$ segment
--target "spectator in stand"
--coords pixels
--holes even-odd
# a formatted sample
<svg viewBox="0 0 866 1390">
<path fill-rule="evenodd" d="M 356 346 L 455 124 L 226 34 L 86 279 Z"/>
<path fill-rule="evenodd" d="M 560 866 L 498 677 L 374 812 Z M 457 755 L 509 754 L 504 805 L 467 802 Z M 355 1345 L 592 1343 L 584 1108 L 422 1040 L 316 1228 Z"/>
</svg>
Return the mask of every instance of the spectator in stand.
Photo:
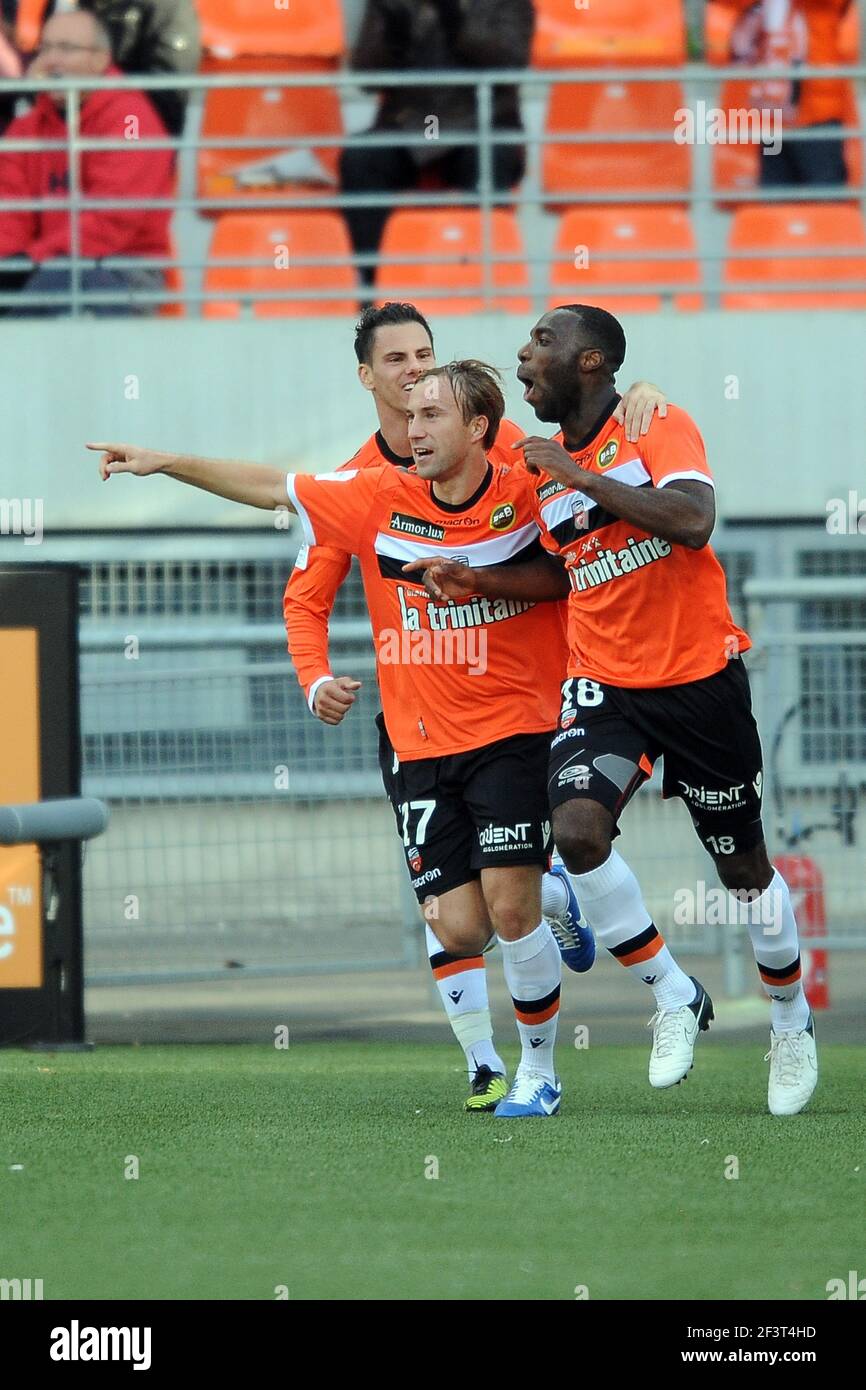
<svg viewBox="0 0 866 1390">
<path fill-rule="evenodd" d="M 78 213 L 79 250 L 82 258 L 99 259 L 111 256 L 151 258 L 169 257 L 169 209 L 124 210 L 124 199 L 170 198 L 174 189 L 171 150 L 135 150 L 135 140 L 165 136 L 164 126 L 145 94 L 136 91 L 100 90 L 82 96 L 79 133 L 85 138 L 128 139 L 129 149 L 83 152 L 80 157 L 80 185 L 83 196 L 116 200 L 119 206 Z M 3 148 L 6 139 L 55 140 L 66 138 L 65 93 L 49 89 L 40 93 L 31 111 L 13 120 L 0 144 L 0 199 L 63 198 L 69 191 L 69 161 L 64 148 L 14 153 Z M 71 255 L 70 211 L 64 210 L 0 212 L 0 257 L 21 260 L 21 270 L 0 272 L 0 289 L 68 293 L 72 273 L 50 262 Z M 30 73 L 48 79 L 72 76 L 121 75 L 111 61 L 109 35 L 95 14 L 77 10 L 53 16 L 45 25 Z M 163 273 L 155 268 L 116 270 L 100 267 L 81 272 L 82 289 L 155 290 L 163 287 Z M 134 306 L 122 300 L 91 306 L 93 314 L 146 312 L 148 306 Z M 38 306 L 25 301 L 8 312 L 19 315 L 64 313 L 62 306 Z"/>
<path fill-rule="evenodd" d="M 354 70 L 406 70 L 415 78 L 410 86 L 383 88 L 372 132 L 412 134 L 419 138 L 417 147 L 362 148 L 348 143 L 341 156 L 341 185 L 344 193 L 389 193 L 416 188 L 422 175 L 438 181 L 440 186 L 472 191 L 478 188 L 479 168 L 477 141 L 460 143 L 459 135 L 477 130 L 477 89 L 473 86 L 423 85 L 423 73 L 438 69 L 524 68 L 528 65 L 534 21 L 532 0 L 368 0 L 351 62 Z M 376 253 L 389 209 L 385 207 L 355 207 L 345 212 L 357 253 Z M 525 148 L 517 144 L 493 146 L 493 184 L 498 191 L 518 184 L 525 170 Z M 493 126 L 498 130 L 522 131 L 517 87 L 503 84 L 493 90 Z M 362 269 L 362 278 L 372 280 L 373 268 Z"/>
<path fill-rule="evenodd" d="M 760 83 L 762 105 L 783 111 L 783 130 L 786 125 L 815 132 L 815 138 L 782 142 L 782 149 L 774 156 L 765 155 L 760 162 L 760 183 L 765 188 L 799 185 L 845 184 L 847 177 L 843 141 L 830 133 L 844 124 L 845 86 L 844 79 L 807 79 L 799 81 L 781 77 Z M 839 65 L 839 29 L 850 0 L 753 0 L 721 0 L 739 13 L 731 38 L 732 61 L 765 66 Z"/>
<path fill-rule="evenodd" d="M 132 74 L 197 73 L 201 55 L 200 24 L 193 0 L 80 0 L 80 8 L 92 11 L 102 22 L 110 35 L 113 60 L 123 72 Z M 188 93 L 184 91 L 153 91 L 148 94 L 171 135 L 180 135 L 183 129 Z M 73 9 L 75 0 L 49 0 L 47 14 Z"/>
</svg>

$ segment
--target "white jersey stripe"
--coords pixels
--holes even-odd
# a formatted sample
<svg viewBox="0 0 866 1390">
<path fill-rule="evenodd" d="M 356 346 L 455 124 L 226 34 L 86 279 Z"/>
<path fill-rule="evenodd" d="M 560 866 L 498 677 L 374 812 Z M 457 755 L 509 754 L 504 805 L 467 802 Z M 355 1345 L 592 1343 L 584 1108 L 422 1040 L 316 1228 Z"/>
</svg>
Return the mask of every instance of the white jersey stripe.
<svg viewBox="0 0 866 1390">
<path fill-rule="evenodd" d="M 296 474 L 288 473 L 286 477 L 287 494 L 300 519 L 305 542 L 309 546 L 315 546 L 317 541 L 314 529 L 310 518 L 305 508 L 298 498 L 295 484 Z"/>
<path fill-rule="evenodd" d="M 656 486 L 661 489 L 675 480 L 683 480 L 688 479 L 700 481 L 714 489 L 714 480 L 709 476 L 697 470 L 690 470 L 670 474 L 664 477 Z"/>
<path fill-rule="evenodd" d="M 639 486 L 651 480 L 651 476 L 642 459 L 638 457 L 615 466 L 605 469 L 598 476 L 610 477 L 626 485 Z"/>
<path fill-rule="evenodd" d="M 468 564 L 473 568 L 505 562 L 532 544 L 541 535 L 534 520 L 501 536 L 495 536 L 483 541 L 465 542 L 457 533 L 446 543 L 428 540 L 412 540 L 379 532 L 375 539 L 375 550 L 377 554 L 407 563 L 437 552 L 466 556 Z M 443 517 L 441 525 L 448 527 L 447 518 Z"/>
</svg>

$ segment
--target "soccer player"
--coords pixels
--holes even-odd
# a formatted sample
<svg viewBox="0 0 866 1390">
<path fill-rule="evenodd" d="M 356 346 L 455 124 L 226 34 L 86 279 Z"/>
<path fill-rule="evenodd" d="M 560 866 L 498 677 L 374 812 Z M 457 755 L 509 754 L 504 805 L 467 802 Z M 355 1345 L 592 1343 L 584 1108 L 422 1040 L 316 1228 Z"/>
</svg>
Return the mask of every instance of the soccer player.
<svg viewBox="0 0 866 1390">
<path fill-rule="evenodd" d="M 409 467 L 414 463 L 408 434 L 407 397 L 422 372 L 435 365 L 433 333 L 426 319 L 413 304 L 394 302 L 366 309 L 357 325 L 354 344 L 359 382 L 371 395 L 379 427 L 343 468 Z M 284 610 L 289 650 L 311 712 L 324 723 L 338 725 L 350 710 L 361 683 L 350 675 L 333 676 L 328 649 L 328 623 L 338 589 L 349 571 L 351 557 L 343 548 L 303 545 L 285 591 Z M 475 1112 L 493 1109 L 506 1092 L 504 1063 L 494 1047 L 484 960 L 480 955 L 461 959 L 442 949 L 427 909 L 425 931 L 428 957 L 437 989 L 450 1024 L 466 1059 L 471 1089 L 464 1108 Z M 562 863 L 556 857 L 542 884 L 542 910 L 552 929 L 567 965 L 580 973 L 590 968 L 595 955 L 591 933 L 581 924 L 577 902 Z M 645 432 L 655 408 L 665 412 L 665 397 L 648 383 L 634 383 L 616 409 L 629 434 Z M 487 457 L 493 462 L 516 465 L 512 444 L 523 436 L 523 429 L 503 418 Z M 386 769 L 394 759 L 382 713 L 376 718 L 379 731 L 379 760 L 387 790 Z M 563 626 L 563 665 L 566 650 Z"/>
<path fill-rule="evenodd" d="M 499 1117 L 549 1116 L 559 1109 L 561 1090 L 552 1061 L 560 996 L 561 954 L 541 912 L 541 879 L 551 843 L 546 781 L 551 729 L 555 723 L 562 658 L 562 625 L 559 604 L 477 600 L 459 604 L 432 602 L 421 583 L 403 574 L 403 565 L 436 547 L 498 569 L 538 556 L 542 570 L 562 567 L 541 551 L 538 525 L 533 518 L 534 480 L 526 469 L 488 459 L 505 407 L 493 369 L 472 361 L 429 370 L 420 377 L 406 399 L 414 472 L 387 465 L 315 476 L 285 474 L 273 468 L 155 453 L 126 445 L 89 445 L 103 452 L 99 470 L 106 481 L 115 471 L 146 475 L 159 472 L 239 502 L 270 509 L 288 506 L 299 513 L 308 545 L 332 545 L 358 555 L 377 646 L 377 671 L 394 760 L 383 768 L 419 901 L 433 888 L 438 896 L 437 936 L 446 952 L 459 958 L 478 956 L 496 931 L 523 1052 L 511 1089 L 494 1110 Z"/>
<path fill-rule="evenodd" d="M 636 877 L 612 845 L 624 807 L 664 754 L 664 796 L 682 798 L 729 894 L 733 920 L 746 923 L 771 1017 L 768 1105 L 774 1116 L 799 1113 L 818 1082 L 813 1019 L 802 987 L 798 932 L 788 887 L 768 859 L 761 819 L 762 756 L 742 654 L 751 642 L 730 616 L 723 572 L 708 543 L 715 521 L 713 483 L 700 434 L 688 414 L 672 405 L 665 420 L 655 419 L 640 445 L 630 444 L 615 418 L 615 376 L 625 356 L 625 337 L 619 321 L 601 309 L 567 304 L 542 316 L 519 353 L 518 376 L 538 419 L 561 426 L 555 439 L 529 437 L 521 443 L 528 469 L 537 473 L 536 512 L 547 545 L 565 557 L 570 587 L 570 653 L 557 733 L 552 741 L 548 786 L 556 841 L 585 914 L 598 937 L 620 963 L 652 989 L 656 1002 L 649 1073 L 652 1086 L 667 1087 L 685 1078 L 693 1063 L 695 1040 L 713 1018 L 712 1001 L 698 981 L 682 972 L 646 909 Z M 430 569 L 429 584 L 440 598 L 471 593 L 516 599 L 525 591 L 539 597 L 540 569 L 500 573 L 440 562 Z"/>
</svg>

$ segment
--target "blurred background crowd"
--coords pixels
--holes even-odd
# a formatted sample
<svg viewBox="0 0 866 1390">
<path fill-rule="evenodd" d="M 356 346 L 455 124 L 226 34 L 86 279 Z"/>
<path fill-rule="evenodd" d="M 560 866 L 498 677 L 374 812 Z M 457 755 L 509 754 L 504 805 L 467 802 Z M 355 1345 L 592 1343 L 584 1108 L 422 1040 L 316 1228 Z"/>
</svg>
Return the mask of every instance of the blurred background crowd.
<svg viewBox="0 0 866 1390">
<path fill-rule="evenodd" d="M 729 232 L 729 246 L 769 251 L 805 234 L 784 226 L 785 210 L 765 226 L 751 192 L 760 188 L 815 207 L 806 217 L 806 246 L 861 241 L 862 140 L 842 132 L 859 129 L 856 83 L 840 76 L 798 78 L 797 70 L 859 62 L 859 19 L 855 0 L 674 0 L 653 8 L 633 0 L 363 0 L 66 0 L 3 0 L 0 33 L 0 253 L 7 314 L 64 313 L 72 257 L 82 259 L 79 281 L 84 290 L 150 290 L 152 298 L 91 305 L 92 312 L 159 312 L 158 290 L 166 284 L 175 296 L 161 311 L 180 313 L 184 275 L 160 265 L 182 250 L 187 265 L 201 262 L 205 285 L 224 294 L 204 310 L 224 317 L 241 311 L 226 291 L 268 287 L 268 250 L 284 223 L 302 260 L 330 259 L 296 281 L 313 297 L 300 301 L 250 300 L 251 312 L 345 312 L 414 278 L 421 290 L 439 251 L 439 293 L 449 285 L 448 259 L 480 264 L 477 197 L 496 207 L 484 250 L 499 257 L 492 282 L 511 298 L 528 282 L 519 258 L 528 238 L 537 244 L 535 217 L 546 216 L 553 262 L 578 242 L 609 250 L 625 242 L 639 259 L 616 279 L 647 278 L 640 251 L 671 252 L 672 263 L 656 262 L 655 280 L 678 282 L 677 307 L 698 303 L 701 231 L 688 218 L 695 178 L 690 147 L 675 141 L 677 114 L 692 99 L 679 79 L 640 80 L 691 63 L 741 65 L 745 76 L 699 90 L 709 105 L 728 113 L 749 109 L 781 122 L 782 142 L 772 121 L 745 141 L 735 135 L 713 150 L 714 211 L 743 214 Z M 477 86 L 447 82 L 449 72 L 559 72 L 589 70 L 595 80 L 527 88 L 512 80 L 489 87 L 489 122 L 498 139 L 484 151 Z M 262 75 L 262 86 L 135 89 L 112 87 L 112 76 Z M 84 146 L 70 180 L 68 96 L 53 80 L 108 78 L 100 90 L 83 91 L 75 136 L 107 147 Z M 104 208 L 14 206 L 71 195 L 77 200 L 102 199 Z M 529 166 L 538 193 L 528 222 L 520 220 Z M 426 217 L 393 200 L 414 192 L 428 199 Z M 405 83 L 379 87 L 364 74 L 405 74 Z M 24 75 L 46 84 L 38 94 L 15 90 Z M 550 288 L 567 287 L 569 266 L 552 270 Z M 827 210 L 829 194 L 846 204 L 840 217 Z M 341 72 L 358 75 L 352 86 L 327 81 Z M 627 68 L 636 80 L 612 80 L 605 73 Z M 142 262 L 117 268 L 102 263 L 113 257 Z M 221 259 L 250 260 L 249 269 L 220 265 Z M 55 303 L 38 304 L 33 293 L 55 293 Z M 164 137 L 164 148 L 135 147 Z M 185 214 L 173 223 L 173 198 Z"/>
</svg>

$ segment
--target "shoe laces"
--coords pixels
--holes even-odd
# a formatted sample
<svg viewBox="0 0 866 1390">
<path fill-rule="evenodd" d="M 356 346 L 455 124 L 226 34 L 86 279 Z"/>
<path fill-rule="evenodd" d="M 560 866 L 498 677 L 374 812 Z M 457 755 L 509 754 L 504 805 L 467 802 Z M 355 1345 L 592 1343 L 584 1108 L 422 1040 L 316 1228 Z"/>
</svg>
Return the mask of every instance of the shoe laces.
<svg viewBox="0 0 866 1390">
<path fill-rule="evenodd" d="M 547 1082 L 547 1078 L 539 1073 L 527 1070 L 516 1074 L 511 1089 L 509 1099 L 520 1104 L 528 1104 L 532 1101 Z"/>
<path fill-rule="evenodd" d="M 668 1057 L 674 1049 L 678 1040 L 680 1016 L 681 1010 L 674 1010 L 658 1009 L 649 1021 L 647 1027 L 652 1027 L 654 1031 L 653 1050 L 658 1057 Z"/>
<path fill-rule="evenodd" d="M 774 1077 L 781 1085 L 794 1085 L 799 1079 L 799 1069 L 801 1061 L 801 1033 L 784 1032 L 772 1035 L 770 1050 L 763 1059 L 770 1062 Z"/>
<path fill-rule="evenodd" d="M 547 920 L 558 946 L 562 949 L 571 949 L 579 946 L 580 942 L 576 930 L 570 925 L 571 917 L 567 907 L 563 913 L 553 917 L 548 917 Z"/>
</svg>

